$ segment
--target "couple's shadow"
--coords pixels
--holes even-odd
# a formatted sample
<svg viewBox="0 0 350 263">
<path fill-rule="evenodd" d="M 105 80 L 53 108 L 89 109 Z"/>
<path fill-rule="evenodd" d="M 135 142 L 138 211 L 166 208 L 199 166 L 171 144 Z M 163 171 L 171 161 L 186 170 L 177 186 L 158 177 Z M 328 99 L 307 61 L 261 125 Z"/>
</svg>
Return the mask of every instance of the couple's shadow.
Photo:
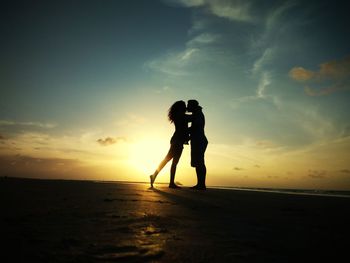
<svg viewBox="0 0 350 263">
<path fill-rule="evenodd" d="M 178 189 L 174 191 L 166 191 L 156 188 L 149 187 L 147 190 L 152 191 L 169 200 L 171 203 L 189 208 L 193 210 L 195 210 L 199 208 L 200 207 L 204 207 L 208 205 L 208 203 L 204 201 L 202 197 L 206 195 L 200 191 L 194 190 L 187 188 Z"/>
</svg>

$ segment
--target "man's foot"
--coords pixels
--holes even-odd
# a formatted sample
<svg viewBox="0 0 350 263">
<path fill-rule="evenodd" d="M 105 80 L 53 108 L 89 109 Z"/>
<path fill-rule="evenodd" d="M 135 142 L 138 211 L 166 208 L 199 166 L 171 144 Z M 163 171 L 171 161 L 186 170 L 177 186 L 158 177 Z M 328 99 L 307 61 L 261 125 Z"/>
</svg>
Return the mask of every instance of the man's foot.
<svg viewBox="0 0 350 263">
<path fill-rule="evenodd" d="M 190 189 L 199 190 L 206 190 L 206 186 L 198 185 L 194 185 L 196 186 L 190 187 Z"/>
<path fill-rule="evenodd" d="M 155 179 L 155 177 L 154 174 L 150 175 L 150 180 L 151 188 L 153 188 L 153 184 Z"/>
<path fill-rule="evenodd" d="M 170 183 L 169 186 L 169 188 L 178 189 L 182 188 L 174 183 Z"/>
</svg>

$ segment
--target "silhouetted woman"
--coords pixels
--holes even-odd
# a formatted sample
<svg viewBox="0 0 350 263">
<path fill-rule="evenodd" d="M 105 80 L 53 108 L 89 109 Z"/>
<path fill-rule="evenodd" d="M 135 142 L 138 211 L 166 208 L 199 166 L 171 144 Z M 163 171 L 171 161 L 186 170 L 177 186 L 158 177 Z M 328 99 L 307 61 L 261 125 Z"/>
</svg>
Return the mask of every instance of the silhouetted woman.
<svg viewBox="0 0 350 263">
<path fill-rule="evenodd" d="M 168 162 L 172 159 L 172 163 L 170 171 L 170 179 L 169 188 L 181 188 L 174 183 L 175 178 L 176 168 L 182 153 L 183 149 L 183 144 L 188 144 L 189 137 L 188 122 L 188 116 L 186 116 L 186 105 L 184 101 L 177 101 L 168 109 L 168 117 L 169 121 L 175 125 L 175 131 L 171 139 L 170 144 L 170 148 L 166 156 L 152 175 L 150 175 L 151 187 L 152 187 L 157 175 Z"/>
</svg>

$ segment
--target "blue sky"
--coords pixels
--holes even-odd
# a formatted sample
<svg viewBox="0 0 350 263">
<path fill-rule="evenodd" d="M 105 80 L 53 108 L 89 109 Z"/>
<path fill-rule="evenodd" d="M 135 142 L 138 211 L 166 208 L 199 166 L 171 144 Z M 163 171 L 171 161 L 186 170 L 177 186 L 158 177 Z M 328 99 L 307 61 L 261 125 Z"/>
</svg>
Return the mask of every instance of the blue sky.
<svg viewBox="0 0 350 263">
<path fill-rule="evenodd" d="M 348 4 L 344 1 L 283 1 L 165 0 L 161 1 L 13 1 L 4 4 L 1 13 L 1 50 L 0 147 L 6 175 L 18 174 L 25 162 L 32 166 L 33 174 L 39 169 L 41 177 L 74 178 L 93 170 L 85 178 L 139 180 L 152 171 L 166 151 L 173 128 L 166 121 L 166 110 L 176 100 L 197 99 L 203 107 L 207 122 L 206 130 L 210 145 L 207 152 L 208 183 L 247 186 L 318 188 L 350 188 L 350 169 L 348 165 L 350 154 L 349 92 L 350 65 Z M 184 175 L 178 178 L 189 185 L 194 177 L 185 151 L 180 170 Z M 67 170 L 61 173 L 55 165 L 66 162 Z M 130 162 L 145 163 L 136 170 L 130 169 Z M 111 138 L 103 146 L 96 141 Z M 131 177 L 121 175 L 128 170 Z M 165 170 L 163 180 L 168 180 Z M 148 149 L 153 144 L 153 152 Z"/>
</svg>

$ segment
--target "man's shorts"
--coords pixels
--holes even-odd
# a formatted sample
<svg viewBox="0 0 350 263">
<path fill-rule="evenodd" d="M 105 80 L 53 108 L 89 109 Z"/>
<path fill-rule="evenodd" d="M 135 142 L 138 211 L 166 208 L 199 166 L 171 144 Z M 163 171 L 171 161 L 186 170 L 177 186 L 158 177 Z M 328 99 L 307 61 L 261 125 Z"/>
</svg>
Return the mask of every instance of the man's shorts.
<svg viewBox="0 0 350 263">
<path fill-rule="evenodd" d="M 191 166 L 193 167 L 197 167 L 205 165 L 204 155 L 208 144 L 208 141 L 205 139 L 206 140 L 194 141 L 192 139 L 191 144 Z"/>
</svg>

